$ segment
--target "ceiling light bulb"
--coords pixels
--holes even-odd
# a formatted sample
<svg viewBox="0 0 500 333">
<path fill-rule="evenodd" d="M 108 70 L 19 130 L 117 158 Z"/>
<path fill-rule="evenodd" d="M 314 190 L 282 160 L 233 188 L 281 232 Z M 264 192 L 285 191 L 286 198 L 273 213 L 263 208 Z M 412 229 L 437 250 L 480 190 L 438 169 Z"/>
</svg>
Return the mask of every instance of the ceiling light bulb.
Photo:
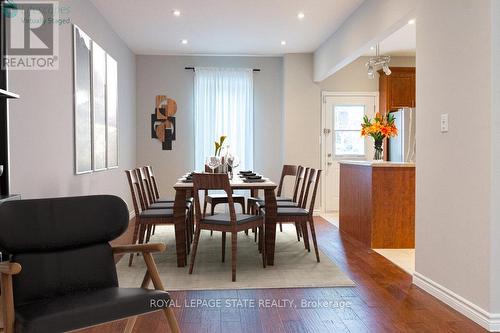
<svg viewBox="0 0 500 333">
<path fill-rule="evenodd" d="M 303 12 L 299 12 L 297 15 L 298 19 L 304 19 L 305 15 Z"/>
<path fill-rule="evenodd" d="M 281 43 L 282 46 L 286 45 L 286 41 L 284 40 L 282 40 Z"/>
<path fill-rule="evenodd" d="M 383 70 L 386 75 L 391 75 L 392 72 L 386 63 L 383 67 Z"/>
<path fill-rule="evenodd" d="M 181 14 L 180 10 L 173 10 L 172 13 L 174 16 L 179 17 Z"/>
<path fill-rule="evenodd" d="M 372 65 L 368 66 L 368 77 L 371 79 L 375 78 L 374 77 L 374 71 L 372 66 L 370 66 Z"/>
<path fill-rule="evenodd" d="M 408 25 L 409 23 L 411 25 L 416 23 L 416 19 L 411 19 L 408 21 Z"/>
<path fill-rule="evenodd" d="M 376 47 L 372 46 L 371 45 L 370 50 L 375 50 L 375 48 Z"/>
<path fill-rule="evenodd" d="M 185 45 L 188 44 L 188 40 L 187 39 L 183 39 L 182 38 L 181 43 Z"/>
</svg>

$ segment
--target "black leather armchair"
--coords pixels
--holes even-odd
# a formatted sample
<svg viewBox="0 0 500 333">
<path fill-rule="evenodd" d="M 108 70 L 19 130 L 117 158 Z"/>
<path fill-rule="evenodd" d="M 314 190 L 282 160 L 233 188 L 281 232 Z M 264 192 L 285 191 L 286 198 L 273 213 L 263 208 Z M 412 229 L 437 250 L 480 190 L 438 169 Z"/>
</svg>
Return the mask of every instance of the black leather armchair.
<svg viewBox="0 0 500 333">
<path fill-rule="evenodd" d="M 12 201 L 0 204 L 0 247 L 10 253 L 9 261 L 0 263 L 2 311 L 5 333 L 22 332 L 60 332 L 78 329 L 129 317 L 125 331 L 131 332 L 138 315 L 156 311 L 163 311 L 173 332 L 180 332 L 170 305 L 170 296 L 164 289 L 151 253 L 165 250 L 165 244 L 126 245 L 113 247 L 108 243 L 127 230 L 129 216 L 126 204 L 116 196 L 98 195 L 94 196 Z M 141 288 L 119 288 L 113 254 L 131 253 L 142 252 L 148 268 L 143 281 Z M 152 280 L 155 290 L 146 289 Z"/>
</svg>

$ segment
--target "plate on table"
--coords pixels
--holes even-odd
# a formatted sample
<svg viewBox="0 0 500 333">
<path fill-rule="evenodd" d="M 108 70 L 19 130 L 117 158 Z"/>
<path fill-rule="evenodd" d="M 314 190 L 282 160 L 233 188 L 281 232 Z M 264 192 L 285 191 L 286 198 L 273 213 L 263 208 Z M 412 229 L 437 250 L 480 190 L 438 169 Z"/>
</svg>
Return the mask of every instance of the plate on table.
<svg viewBox="0 0 500 333">
<path fill-rule="evenodd" d="M 239 174 L 244 175 L 251 174 L 255 173 L 253 171 L 249 170 L 247 171 L 239 171 Z"/>
<path fill-rule="evenodd" d="M 250 173 L 248 174 L 241 174 L 240 177 L 246 178 L 256 176 L 258 175 L 255 173 Z"/>
<path fill-rule="evenodd" d="M 261 175 L 257 175 L 253 174 L 255 175 L 249 175 L 245 176 L 246 179 L 253 180 L 261 179 L 262 177 Z"/>
<path fill-rule="evenodd" d="M 261 178 L 259 179 L 243 179 L 243 182 L 248 183 L 258 183 L 265 182 L 266 180 Z"/>
</svg>

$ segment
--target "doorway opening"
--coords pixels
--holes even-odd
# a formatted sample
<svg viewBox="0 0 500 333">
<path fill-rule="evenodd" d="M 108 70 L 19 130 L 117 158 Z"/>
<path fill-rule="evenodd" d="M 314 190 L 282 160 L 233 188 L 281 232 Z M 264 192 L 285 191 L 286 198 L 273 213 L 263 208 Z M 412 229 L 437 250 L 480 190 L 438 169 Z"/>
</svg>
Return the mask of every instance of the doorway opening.
<svg viewBox="0 0 500 333">
<path fill-rule="evenodd" d="M 415 21 L 411 20 L 398 30 L 366 47 L 361 56 L 318 84 L 322 90 L 321 147 L 321 164 L 324 171 L 321 187 L 321 216 L 339 228 L 340 178 L 340 161 L 359 160 L 371 161 L 374 156 L 374 143 L 372 138 L 362 138 L 360 134 L 362 118 L 366 114 L 370 119 L 379 111 L 383 114 L 390 112 L 395 116 L 399 133 L 397 137 L 384 144 L 384 160 L 403 163 L 411 162 L 416 163 L 415 133 L 416 113 L 416 36 Z M 415 249 L 375 249 L 374 250 L 411 274 L 413 273 L 415 264 Z"/>
</svg>

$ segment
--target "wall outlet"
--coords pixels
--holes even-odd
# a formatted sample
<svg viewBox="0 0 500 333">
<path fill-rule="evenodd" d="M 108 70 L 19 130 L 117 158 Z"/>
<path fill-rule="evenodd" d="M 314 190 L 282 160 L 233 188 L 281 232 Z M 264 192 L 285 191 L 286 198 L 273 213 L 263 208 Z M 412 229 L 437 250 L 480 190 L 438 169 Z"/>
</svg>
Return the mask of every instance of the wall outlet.
<svg viewBox="0 0 500 333">
<path fill-rule="evenodd" d="M 449 116 L 448 118 L 448 113 L 444 114 L 441 114 L 441 118 L 440 125 L 442 134 L 443 133 L 448 132 L 448 122 Z"/>
</svg>

